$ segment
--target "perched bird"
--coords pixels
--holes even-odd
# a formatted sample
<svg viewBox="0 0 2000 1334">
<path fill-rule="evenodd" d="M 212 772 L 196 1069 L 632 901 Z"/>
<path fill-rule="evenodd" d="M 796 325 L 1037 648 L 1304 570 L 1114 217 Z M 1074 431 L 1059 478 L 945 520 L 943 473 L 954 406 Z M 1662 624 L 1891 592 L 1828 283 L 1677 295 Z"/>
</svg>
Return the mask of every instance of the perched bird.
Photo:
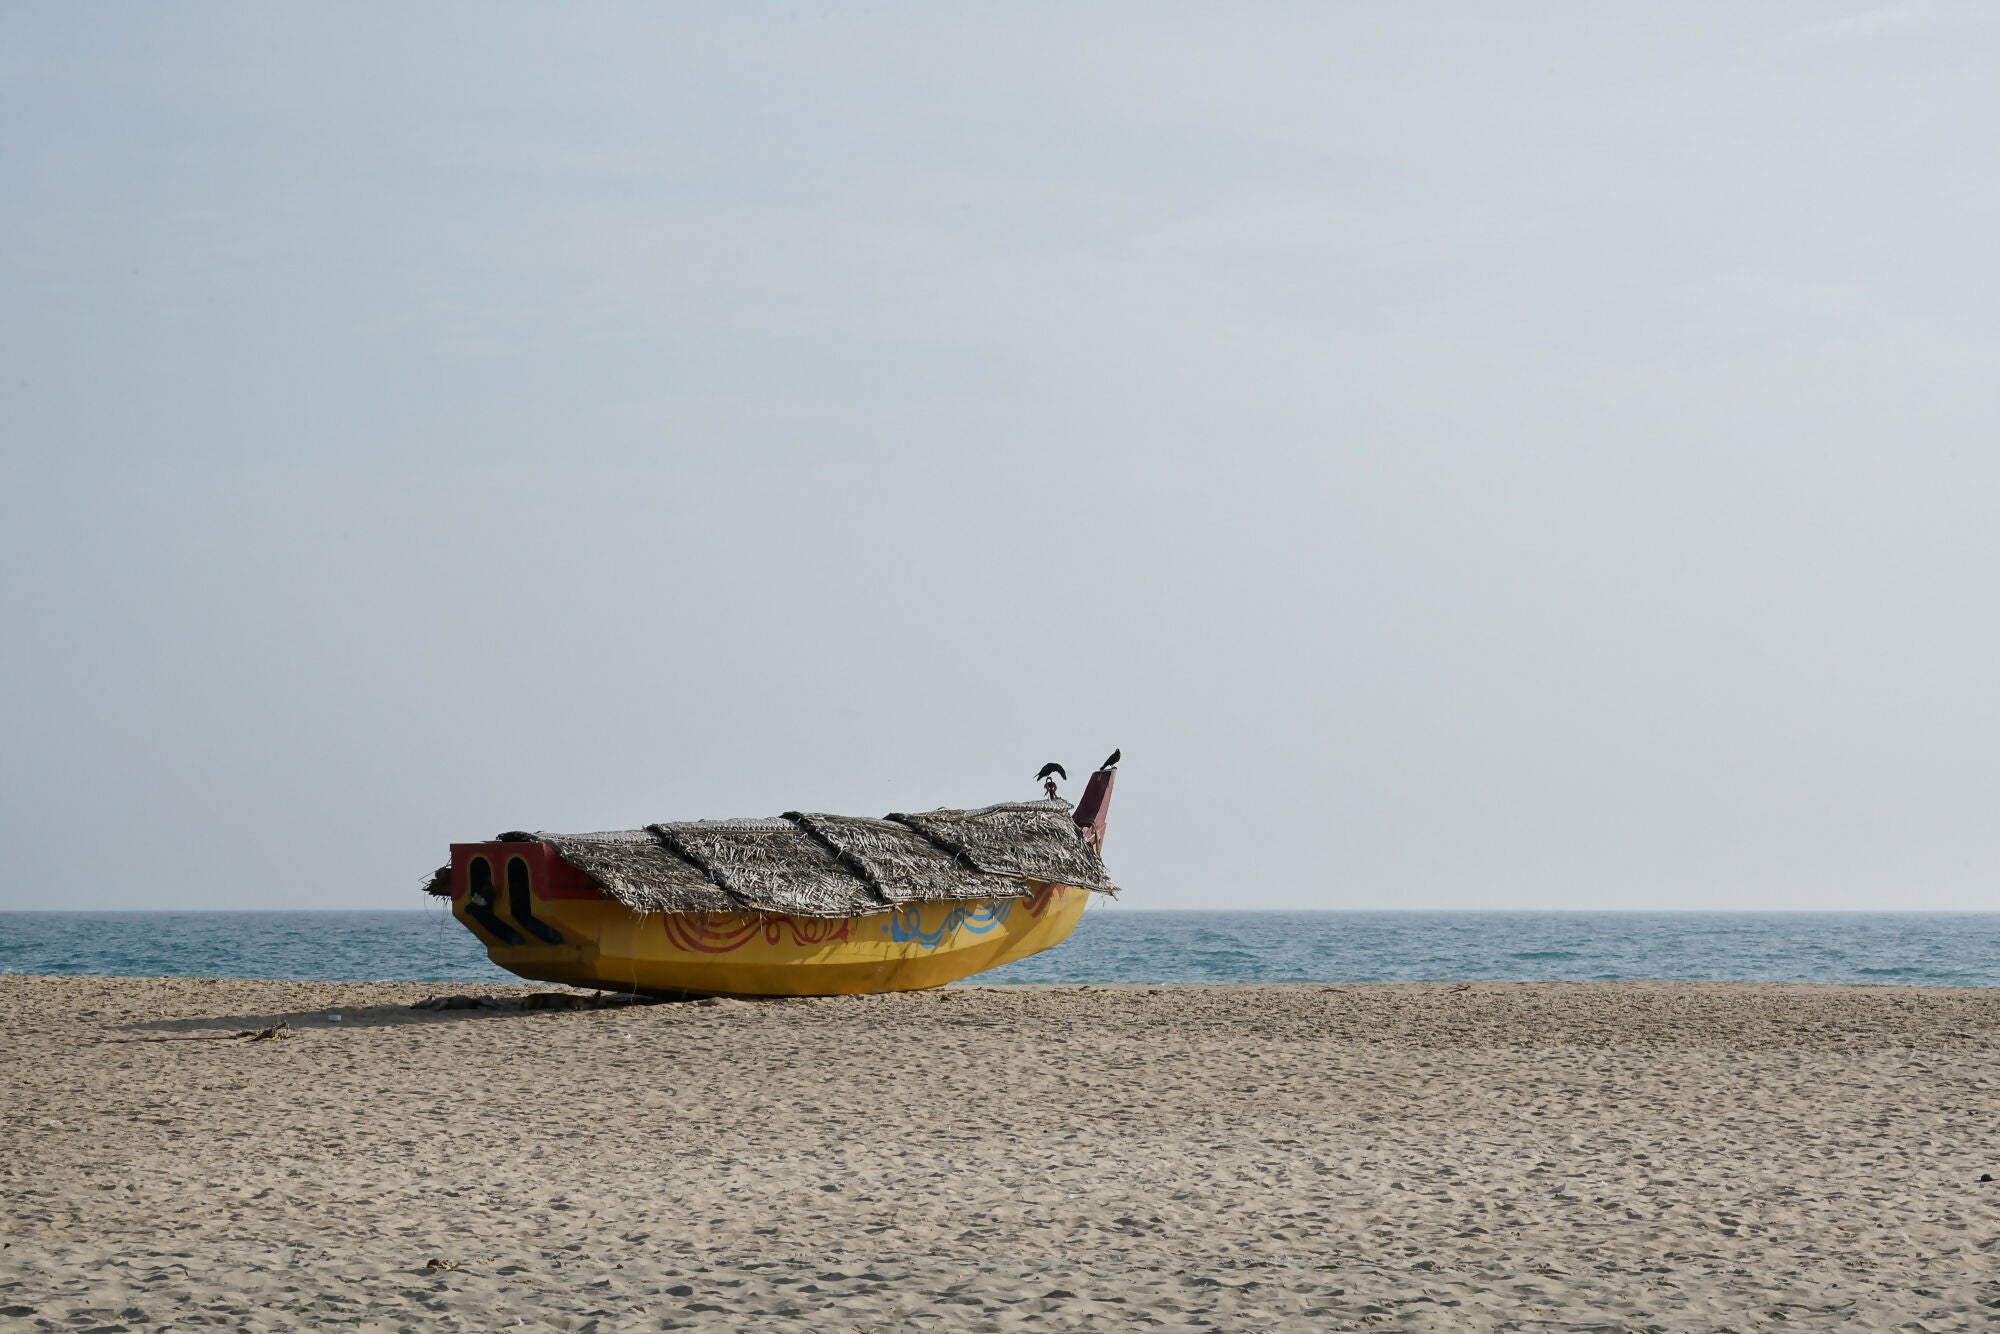
<svg viewBox="0 0 2000 1334">
<path fill-rule="evenodd" d="M 1114 749 L 1110 756 L 1103 762 L 1100 768 L 1106 770 L 1115 768 L 1119 763 L 1122 757 L 1122 749 Z"/>
<path fill-rule="evenodd" d="M 1061 764 L 1054 762 L 1050 762 L 1042 766 L 1036 777 L 1043 782 L 1046 795 L 1053 800 L 1057 795 L 1057 786 L 1054 775 L 1059 776 L 1066 781 L 1068 775 Z"/>
</svg>

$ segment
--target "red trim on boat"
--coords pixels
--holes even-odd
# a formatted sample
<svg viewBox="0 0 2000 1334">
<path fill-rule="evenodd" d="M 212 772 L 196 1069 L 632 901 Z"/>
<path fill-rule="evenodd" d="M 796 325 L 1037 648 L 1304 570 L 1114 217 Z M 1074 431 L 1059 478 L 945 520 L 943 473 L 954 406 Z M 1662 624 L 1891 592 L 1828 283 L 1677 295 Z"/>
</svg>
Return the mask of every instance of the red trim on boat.
<svg viewBox="0 0 2000 1334">
<path fill-rule="evenodd" d="M 1116 769 L 1102 769 L 1091 774 L 1084 794 L 1072 813 L 1072 818 L 1079 827 L 1085 830 L 1093 846 L 1102 846 L 1109 803 L 1116 776 Z"/>
<path fill-rule="evenodd" d="M 588 900 L 608 897 L 594 879 L 557 855 L 548 844 L 517 842 L 451 844 L 452 859 L 451 894 L 456 902 L 467 892 L 467 870 L 473 857 L 485 856 L 496 866 L 505 866 L 509 858 L 521 858 L 526 864 L 532 898 L 540 900 Z"/>
</svg>

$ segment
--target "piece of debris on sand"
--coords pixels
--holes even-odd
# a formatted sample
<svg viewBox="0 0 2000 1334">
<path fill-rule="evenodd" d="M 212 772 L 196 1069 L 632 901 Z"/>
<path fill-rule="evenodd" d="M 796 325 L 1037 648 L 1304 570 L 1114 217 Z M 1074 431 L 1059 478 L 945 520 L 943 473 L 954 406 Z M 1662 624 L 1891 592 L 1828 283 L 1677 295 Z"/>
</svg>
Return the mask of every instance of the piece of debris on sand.
<svg viewBox="0 0 2000 1334">
<path fill-rule="evenodd" d="M 410 1009 L 432 1011 L 478 1009 L 498 1009 L 500 1004 L 491 998 L 459 994 L 431 997 L 411 1004 Z"/>
</svg>

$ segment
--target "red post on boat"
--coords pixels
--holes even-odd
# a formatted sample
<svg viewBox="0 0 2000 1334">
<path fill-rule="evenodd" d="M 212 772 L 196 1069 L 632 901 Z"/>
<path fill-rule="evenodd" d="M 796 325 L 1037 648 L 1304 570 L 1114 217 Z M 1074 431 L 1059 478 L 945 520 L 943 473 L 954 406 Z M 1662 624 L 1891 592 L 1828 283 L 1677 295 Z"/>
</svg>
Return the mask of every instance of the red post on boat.
<svg viewBox="0 0 2000 1334">
<path fill-rule="evenodd" d="M 1072 819 L 1085 833 L 1092 846 L 1100 849 L 1104 838 L 1106 816 L 1116 775 L 1116 769 L 1101 769 L 1092 774 L 1081 799 L 1072 812 Z"/>
</svg>

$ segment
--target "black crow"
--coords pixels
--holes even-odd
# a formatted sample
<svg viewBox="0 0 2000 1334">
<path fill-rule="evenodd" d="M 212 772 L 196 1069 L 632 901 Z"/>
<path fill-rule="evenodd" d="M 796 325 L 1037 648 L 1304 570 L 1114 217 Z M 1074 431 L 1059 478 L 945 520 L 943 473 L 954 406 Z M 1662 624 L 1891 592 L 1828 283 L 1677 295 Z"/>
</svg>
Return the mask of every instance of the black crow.
<svg viewBox="0 0 2000 1334">
<path fill-rule="evenodd" d="M 1051 762 L 1044 765 L 1036 776 L 1038 781 L 1046 780 L 1052 773 L 1067 781 L 1067 774 L 1061 763 Z"/>
<path fill-rule="evenodd" d="M 1100 769 L 1114 769 L 1120 762 L 1122 755 L 1122 749 L 1114 749 L 1110 756 L 1101 764 Z"/>
</svg>

